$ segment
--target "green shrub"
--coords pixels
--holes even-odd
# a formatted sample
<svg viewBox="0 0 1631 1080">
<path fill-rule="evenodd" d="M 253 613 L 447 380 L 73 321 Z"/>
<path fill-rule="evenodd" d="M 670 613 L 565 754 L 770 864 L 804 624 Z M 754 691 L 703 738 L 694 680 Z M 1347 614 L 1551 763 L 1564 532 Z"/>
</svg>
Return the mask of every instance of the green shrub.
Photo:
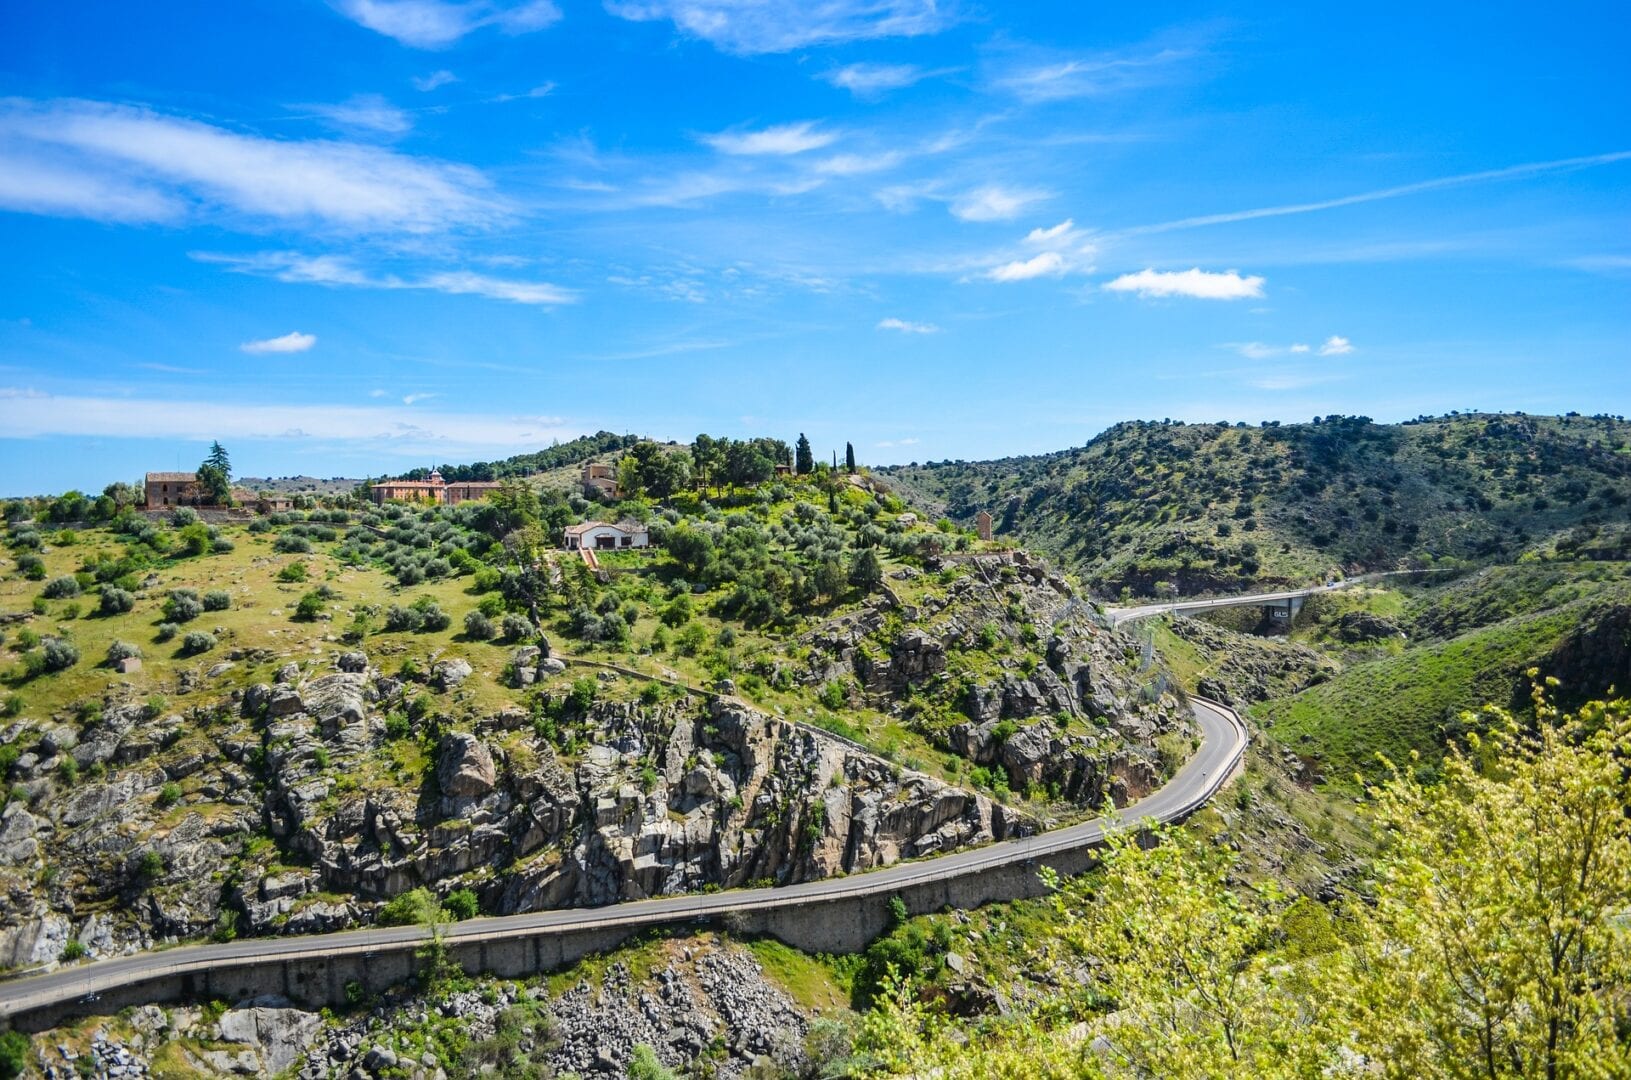
<svg viewBox="0 0 1631 1080">
<path fill-rule="evenodd" d="M 492 638 L 496 632 L 493 621 L 479 611 L 471 611 L 466 616 L 464 622 L 465 633 L 468 638 L 475 640 L 487 640 Z"/>
<path fill-rule="evenodd" d="M 179 588 L 171 591 L 163 605 L 163 615 L 168 622 L 184 623 L 198 617 L 204 609 L 203 604 L 196 590 L 188 588 Z"/>
<path fill-rule="evenodd" d="M 502 614 L 505 608 L 505 602 L 502 596 L 494 595 L 488 595 L 482 597 L 476 608 L 482 614 L 490 618 L 497 618 Z"/>
<path fill-rule="evenodd" d="M 70 575 L 64 575 L 51 580 L 43 589 L 42 596 L 48 599 L 64 599 L 76 596 L 80 593 L 81 588 L 77 579 Z"/>
<path fill-rule="evenodd" d="M 424 620 L 423 614 L 417 608 L 392 605 L 387 611 L 385 621 L 385 629 L 390 632 L 406 632 L 418 630 L 422 627 Z"/>
<path fill-rule="evenodd" d="M 71 786 L 79 779 L 79 767 L 77 761 L 71 756 L 63 755 L 58 764 L 57 771 L 59 779 L 63 784 Z"/>
<path fill-rule="evenodd" d="M 378 925 L 387 926 L 410 925 L 428 925 L 443 920 L 444 911 L 434 895 L 423 886 L 398 895 L 381 907 L 376 919 Z"/>
<path fill-rule="evenodd" d="M 116 640 L 109 644 L 106 654 L 106 662 L 108 666 L 114 666 L 122 660 L 129 658 L 139 658 L 142 654 L 140 648 L 132 643 Z"/>
<path fill-rule="evenodd" d="M 202 606 L 205 611 L 222 611 L 231 608 L 231 596 L 226 590 L 213 590 L 202 594 Z"/>
<path fill-rule="evenodd" d="M 44 643 L 42 653 L 44 670 L 51 672 L 66 670 L 79 662 L 80 652 L 77 646 L 64 638 L 47 638 Z"/>
<path fill-rule="evenodd" d="M 161 643 L 167 642 L 173 639 L 180 631 L 180 627 L 176 624 L 172 622 L 164 622 L 158 626 L 156 636 L 156 640 Z"/>
<path fill-rule="evenodd" d="M 99 610 L 102 615 L 109 616 L 128 612 L 133 609 L 135 598 L 131 592 L 111 584 L 102 587 L 99 603 Z"/>
<path fill-rule="evenodd" d="M 477 898 L 473 891 L 466 889 L 453 890 L 443 901 L 443 908 L 452 915 L 455 919 L 464 920 L 475 917 L 479 912 L 479 906 Z"/>
<path fill-rule="evenodd" d="M 72 962 L 85 958 L 88 954 L 88 950 L 81 940 L 75 938 L 66 942 L 60 954 L 60 960 L 65 963 Z"/>
<path fill-rule="evenodd" d="M 308 576 L 307 565 L 303 562 L 292 562 L 282 567 L 278 573 L 277 577 L 279 581 L 287 583 L 297 583 L 306 581 Z"/>
<path fill-rule="evenodd" d="M 195 655 L 209 651 L 217 645 L 216 639 L 212 634 L 202 631 L 193 631 L 186 634 L 182 640 L 182 650 L 185 655 Z"/>
<path fill-rule="evenodd" d="M 35 581 L 44 580 L 47 570 L 44 561 L 38 555 L 30 554 L 22 554 L 17 559 L 17 567 L 26 579 Z"/>
<path fill-rule="evenodd" d="M 179 784 L 174 782 L 167 782 L 161 788 L 155 804 L 161 808 L 168 808 L 179 802 L 182 796 L 182 790 Z"/>
<path fill-rule="evenodd" d="M 10 1030 L 0 1033 L 0 1080 L 12 1080 L 23 1075 L 28 1065 L 31 1052 L 30 1038 L 18 1031 Z"/>
<path fill-rule="evenodd" d="M 315 620 L 321 616 L 325 609 L 325 600 L 323 594 L 315 590 L 308 592 L 302 596 L 296 607 L 294 618 L 306 621 Z"/>
<path fill-rule="evenodd" d="M 847 700 L 847 694 L 846 689 L 840 681 L 831 681 L 822 685 L 818 696 L 821 703 L 827 708 L 835 711 L 843 707 Z"/>
<path fill-rule="evenodd" d="M 273 545 L 273 551 L 280 553 L 311 553 L 313 549 L 311 542 L 305 537 L 292 533 L 285 533 L 278 536 Z"/>
</svg>

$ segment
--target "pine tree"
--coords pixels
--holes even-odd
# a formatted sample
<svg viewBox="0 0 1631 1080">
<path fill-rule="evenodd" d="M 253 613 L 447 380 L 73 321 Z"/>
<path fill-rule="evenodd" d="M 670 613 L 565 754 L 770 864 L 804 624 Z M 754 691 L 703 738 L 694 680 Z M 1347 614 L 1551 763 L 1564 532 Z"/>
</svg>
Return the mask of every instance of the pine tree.
<svg viewBox="0 0 1631 1080">
<path fill-rule="evenodd" d="M 795 471 L 800 475 L 807 475 L 814 471 L 814 461 L 810 442 L 801 431 L 796 444 L 795 461 Z"/>
<path fill-rule="evenodd" d="M 847 472 L 853 475 L 856 471 L 856 461 L 852 442 L 846 442 L 846 454 L 845 459 Z"/>
</svg>

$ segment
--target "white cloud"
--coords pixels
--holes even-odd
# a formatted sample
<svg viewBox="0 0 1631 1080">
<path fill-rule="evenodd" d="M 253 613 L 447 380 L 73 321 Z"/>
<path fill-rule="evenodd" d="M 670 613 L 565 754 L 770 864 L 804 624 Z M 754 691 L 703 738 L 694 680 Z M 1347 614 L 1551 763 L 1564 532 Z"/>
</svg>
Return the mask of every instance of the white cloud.
<svg viewBox="0 0 1631 1080">
<path fill-rule="evenodd" d="M 920 442 L 920 439 L 913 437 L 894 440 L 885 440 L 874 443 L 875 448 L 885 448 L 904 447 L 916 445 Z"/>
<path fill-rule="evenodd" d="M 940 328 L 934 324 L 910 321 L 892 317 L 882 319 L 875 328 L 881 330 L 890 330 L 913 334 L 931 334 L 940 332 Z"/>
<path fill-rule="evenodd" d="M 283 282 L 398 290 L 430 290 L 455 295 L 474 295 L 517 303 L 542 306 L 555 306 L 577 302 L 577 294 L 572 290 L 548 283 L 498 278 L 466 271 L 444 271 L 413 278 L 404 278 L 393 274 L 375 275 L 359 269 L 347 259 L 337 256 L 306 256 L 293 252 L 268 252 L 245 256 L 192 252 L 191 257 L 199 261 L 227 266 L 234 271 L 272 277 Z"/>
<path fill-rule="evenodd" d="M 1150 269 L 1123 275 L 1103 285 L 1106 291 L 1135 293 L 1144 298 L 1182 297 L 1217 300 L 1233 300 L 1261 297 L 1264 278 L 1257 276 L 1242 277 L 1237 271 L 1209 272 L 1194 268 L 1189 270 L 1164 272 Z"/>
<path fill-rule="evenodd" d="M 1037 227 L 1025 236 L 1025 243 L 1038 246 L 1055 246 L 1069 241 L 1077 235 L 1073 219 L 1067 219 L 1057 225 L 1047 228 Z"/>
<path fill-rule="evenodd" d="M 1319 350 L 1319 356 L 1331 356 L 1346 355 L 1353 352 L 1354 348 L 1349 339 L 1338 335 L 1332 335 L 1322 344 Z"/>
<path fill-rule="evenodd" d="M 411 129 L 414 124 L 409 114 L 388 102 L 383 96 L 376 94 L 360 94 L 338 104 L 313 104 L 306 107 L 339 128 L 389 134 L 402 134 Z"/>
<path fill-rule="evenodd" d="M 262 138 L 138 108 L 75 100 L 37 103 L 12 101 L 0 104 L 0 140 L 13 143 L 6 168 L 0 168 L 0 204 L 10 208 L 111 220 L 167 220 L 197 209 L 224 209 L 258 218 L 319 223 L 356 230 L 430 232 L 461 224 L 488 224 L 503 216 L 503 208 L 487 194 L 488 181 L 473 168 L 412 158 L 380 147 L 325 140 L 292 141 Z"/>
<path fill-rule="evenodd" d="M 1016 260 L 992 269 L 986 273 L 988 279 L 997 282 L 1017 282 L 1045 276 L 1060 276 L 1069 269 L 1066 259 L 1057 252 L 1047 251 L 1025 260 Z"/>
<path fill-rule="evenodd" d="M 389 392 L 383 389 L 377 388 L 370 391 L 368 396 L 372 398 L 381 399 L 389 396 Z"/>
<path fill-rule="evenodd" d="M 402 286 L 410 288 L 426 288 L 457 295 L 474 295 L 524 304 L 552 306 L 576 302 L 576 293 L 549 283 L 519 281 L 500 279 L 468 272 L 445 272 L 430 275 L 420 281 Z"/>
<path fill-rule="evenodd" d="M 1104 53 L 1087 56 L 1055 56 L 1039 61 L 1034 60 L 1010 65 L 991 81 L 995 87 L 1028 102 L 1044 102 L 1130 91 L 1161 82 L 1171 77 L 1171 66 L 1194 56 L 1193 50 L 1180 48 L 1159 48 L 1140 53 Z"/>
<path fill-rule="evenodd" d="M 57 396 L 21 388 L 0 388 L 0 429 L 15 438 L 63 435 L 105 438 L 159 438 L 207 440 L 229 430 L 235 439 L 256 440 L 302 438 L 372 444 L 382 452 L 405 452 L 417 447 L 436 447 L 442 450 L 507 448 L 543 444 L 556 437 L 564 441 L 586 433 L 558 423 L 558 418 L 508 414 L 445 413 L 393 404 L 348 406 L 301 403 L 245 403 L 223 401 L 139 399 L 123 397 Z"/>
<path fill-rule="evenodd" d="M 422 77 L 415 77 L 411 80 L 415 88 L 422 92 L 430 92 L 442 86 L 459 81 L 457 76 L 449 70 L 442 69 Z"/>
<path fill-rule="evenodd" d="M 837 154 L 816 163 L 815 168 L 820 173 L 836 176 L 859 175 L 887 170 L 893 168 L 901 162 L 903 156 L 897 152 L 883 152 L 871 155 L 851 154 Z"/>
<path fill-rule="evenodd" d="M 493 0 L 331 0 L 342 14 L 361 25 L 411 47 L 426 49 L 444 48 L 481 27 L 492 26 L 508 34 L 526 33 L 547 27 L 561 18 L 561 12 L 551 0 L 523 0 L 519 2 L 500 2 Z"/>
<path fill-rule="evenodd" d="M 419 401 L 435 398 L 441 395 L 433 393 L 414 393 L 403 396 L 402 400 L 403 404 L 410 406 Z"/>
<path fill-rule="evenodd" d="M 22 157 L 0 151 L 0 208 L 45 215 L 83 217 L 101 221 L 143 223 L 176 220 L 186 213 L 186 203 L 170 194 L 126 177 L 97 175 L 66 164 Z"/>
<path fill-rule="evenodd" d="M 951 214 L 964 221 L 984 222 L 1013 219 L 1032 204 L 1052 198 L 1048 193 L 1034 190 L 1005 188 L 990 184 L 967 193 L 951 203 Z"/>
<path fill-rule="evenodd" d="M 814 45 L 895 36 L 915 36 L 937 32 L 952 22 L 949 6 L 933 0 L 812 0 L 808 3 L 785 0 L 606 0 L 606 9 L 616 16 L 635 21 L 670 20 L 681 33 L 706 40 L 723 51 L 744 54 L 779 53 Z"/>
<path fill-rule="evenodd" d="M 703 136 L 701 140 L 722 153 L 736 155 L 792 155 L 827 146 L 837 139 L 834 133 L 817 131 L 811 121 L 773 126 L 753 132 L 725 132 Z"/>
<path fill-rule="evenodd" d="M 549 81 L 533 87 L 525 92 L 515 94 L 507 93 L 499 95 L 491 100 L 501 103 L 519 100 L 533 100 L 543 98 L 552 94 L 557 87 L 556 82 Z"/>
<path fill-rule="evenodd" d="M 1295 354 L 1307 354 L 1310 350 L 1310 346 L 1302 343 L 1296 343 L 1289 346 L 1289 352 Z"/>
<path fill-rule="evenodd" d="M 287 354 L 307 351 L 316 344 L 317 338 L 312 334 L 295 331 L 278 337 L 247 342 L 240 345 L 240 351 L 251 354 Z"/>
<path fill-rule="evenodd" d="M 914 65 L 899 65 L 856 63 L 827 72 L 820 77 L 833 85 L 847 90 L 856 97 L 871 98 L 891 90 L 907 87 L 933 74 Z"/>
</svg>

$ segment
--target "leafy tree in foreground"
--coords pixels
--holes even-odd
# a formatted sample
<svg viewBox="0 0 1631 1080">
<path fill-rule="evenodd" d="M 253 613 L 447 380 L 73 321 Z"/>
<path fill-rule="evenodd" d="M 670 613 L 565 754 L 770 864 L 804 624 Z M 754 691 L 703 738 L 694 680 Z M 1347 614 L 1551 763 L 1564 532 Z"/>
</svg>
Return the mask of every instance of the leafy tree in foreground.
<svg viewBox="0 0 1631 1080">
<path fill-rule="evenodd" d="M 1241 891 L 1231 880 L 1233 857 L 1191 830 L 1168 830 L 1162 844 L 1146 851 L 1128 836 L 1111 843 L 1102 870 L 1058 888 L 1054 930 L 1032 948 L 1090 958 L 1097 977 L 1084 993 L 1060 997 L 1028 1016 L 991 1021 L 975 1032 L 925 1006 L 899 981 L 887 986 L 856 1045 L 882 1075 L 957 1077 L 1144 1077 L 1149 1076 L 1571 1078 L 1631 1075 L 1626 989 L 1631 983 L 1631 938 L 1623 921 L 1631 903 L 1631 776 L 1623 756 L 1631 741 L 1631 702 L 1593 703 L 1566 717 L 1537 697 L 1537 726 L 1523 731 L 1504 710 L 1488 710 L 1489 731 L 1465 752 L 1451 749 L 1439 783 L 1427 787 L 1402 768 L 1369 792 L 1369 811 L 1384 842 L 1363 893 L 1343 906 L 1322 935 L 1297 931 L 1306 915 L 1326 910 L 1265 891 Z"/>
</svg>

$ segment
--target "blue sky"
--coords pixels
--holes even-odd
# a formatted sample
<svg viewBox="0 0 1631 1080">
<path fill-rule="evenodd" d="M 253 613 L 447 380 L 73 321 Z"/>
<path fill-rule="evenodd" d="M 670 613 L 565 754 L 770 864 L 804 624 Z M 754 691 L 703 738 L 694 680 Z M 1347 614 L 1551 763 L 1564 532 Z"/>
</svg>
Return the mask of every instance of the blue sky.
<svg viewBox="0 0 1631 1080">
<path fill-rule="evenodd" d="M 365 475 L 427 463 L 496 458 L 602 428 L 670 436 L 808 433 L 822 456 L 851 440 L 864 463 L 984 457 L 1076 446 L 1120 418 L 1295 420 L 1336 411 L 1392 420 L 1458 408 L 1631 413 L 1631 24 L 1622 5 L 1148 5 L 709 0 L 241 0 L 235 3 L 7 4 L 0 20 L 0 424 L 7 493 L 86 488 L 197 462 L 212 437 L 226 443 L 241 474 Z"/>
</svg>

